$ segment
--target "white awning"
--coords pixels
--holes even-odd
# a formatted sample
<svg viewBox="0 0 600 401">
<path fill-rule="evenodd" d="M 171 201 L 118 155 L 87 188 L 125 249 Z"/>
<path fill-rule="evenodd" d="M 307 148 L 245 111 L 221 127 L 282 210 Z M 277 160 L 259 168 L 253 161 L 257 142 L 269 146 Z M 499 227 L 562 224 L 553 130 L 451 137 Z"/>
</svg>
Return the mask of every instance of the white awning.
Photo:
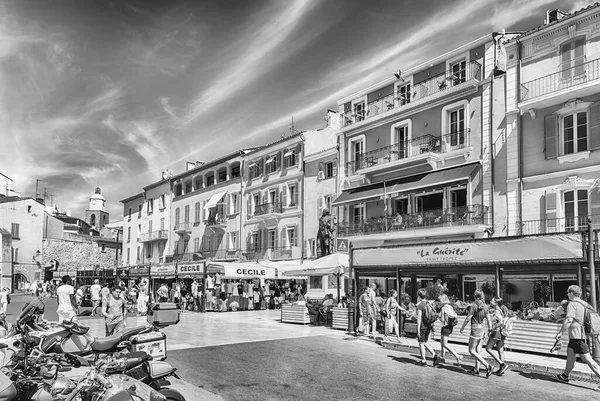
<svg viewBox="0 0 600 401">
<path fill-rule="evenodd" d="M 257 166 L 257 163 L 253 162 L 249 164 L 249 168 L 253 168 L 253 167 Z"/>
<path fill-rule="evenodd" d="M 265 162 L 265 164 L 271 163 L 273 161 L 273 157 L 269 157 Z"/>
<path fill-rule="evenodd" d="M 227 192 L 221 192 L 213 195 L 204 207 L 205 210 L 216 206 L 226 193 Z"/>
<path fill-rule="evenodd" d="M 291 149 L 287 151 L 284 155 L 284 157 L 288 157 L 294 154 L 295 153 L 295 149 Z"/>
</svg>

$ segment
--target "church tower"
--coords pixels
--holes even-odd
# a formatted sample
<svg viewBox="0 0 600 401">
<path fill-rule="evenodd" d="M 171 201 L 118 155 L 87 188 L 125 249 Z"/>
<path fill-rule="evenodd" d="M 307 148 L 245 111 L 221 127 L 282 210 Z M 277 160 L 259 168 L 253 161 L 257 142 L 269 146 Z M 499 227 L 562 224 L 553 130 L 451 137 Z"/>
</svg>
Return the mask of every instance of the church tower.
<svg viewBox="0 0 600 401">
<path fill-rule="evenodd" d="M 106 210 L 106 201 L 104 197 L 101 193 L 100 187 L 97 187 L 94 194 L 89 198 L 88 210 L 86 210 L 86 222 L 92 226 L 99 230 L 109 223 L 109 214 Z"/>
</svg>

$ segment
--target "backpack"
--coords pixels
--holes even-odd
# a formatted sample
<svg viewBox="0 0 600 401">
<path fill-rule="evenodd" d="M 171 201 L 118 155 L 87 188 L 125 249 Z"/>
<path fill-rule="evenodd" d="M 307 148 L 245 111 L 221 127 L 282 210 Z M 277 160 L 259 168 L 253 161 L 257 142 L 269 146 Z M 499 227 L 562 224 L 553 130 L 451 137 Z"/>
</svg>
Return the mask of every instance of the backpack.
<svg viewBox="0 0 600 401">
<path fill-rule="evenodd" d="M 426 305 L 425 312 L 422 316 L 422 321 L 423 325 L 428 326 L 432 326 L 434 323 L 438 318 L 438 314 L 433 307 L 430 302 L 427 302 Z"/>
<path fill-rule="evenodd" d="M 502 325 L 500 331 L 501 335 L 507 337 L 511 336 L 512 335 L 514 318 L 508 317 L 504 317 L 502 321 Z"/>
<path fill-rule="evenodd" d="M 456 311 L 452 308 L 447 308 L 447 310 L 445 313 L 446 319 L 445 326 L 453 327 L 457 325 L 458 321 Z"/>
<path fill-rule="evenodd" d="M 590 336 L 594 337 L 600 335 L 600 315 L 590 307 L 582 302 L 578 301 L 585 309 L 584 318 L 583 323 L 582 323 L 586 336 Z"/>
</svg>

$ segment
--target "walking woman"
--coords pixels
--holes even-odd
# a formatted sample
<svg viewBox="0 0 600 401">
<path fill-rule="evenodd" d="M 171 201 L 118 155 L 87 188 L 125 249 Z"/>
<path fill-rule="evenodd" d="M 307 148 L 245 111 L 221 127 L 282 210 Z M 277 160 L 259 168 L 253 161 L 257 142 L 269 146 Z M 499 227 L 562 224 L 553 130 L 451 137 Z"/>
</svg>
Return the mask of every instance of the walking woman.
<svg viewBox="0 0 600 401">
<path fill-rule="evenodd" d="M 445 357 L 446 351 L 450 352 L 456 359 L 456 366 L 461 366 L 462 358 L 455 350 L 448 345 L 448 340 L 453 331 L 454 326 L 457 324 L 457 315 L 453 307 L 450 305 L 448 296 L 445 294 L 439 295 L 439 300 L 442 305 L 440 313 L 439 319 L 442 324 L 440 341 L 441 347 L 441 358 L 438 362 L 445 363 Z"/>
<path fill-rule="evenodd" d="M 474 303 L 470 306 L 468 315 L 463 324 L 460 331 L 462 334 L 467 323 L 470 321 L 471 327 L 469 342 L 469 353 L 476 359 L 474 369 L 467 372 L 470 374 L 479 375 L 480 363 L 486 368 L 486 378 L 489 378 L 492 372 L 492 368 L 481 355 L 483 339 L 485 330 L 484 322 L 487 320 L 488 327 L 491 327 L 491 321 L 488 312 L 488 308 L 484 300 L 484 293 L 480 290 L 476 290 L 474 293 Z"/>
<path fill-rule="evenodd" d="M 374 325 L 369 326 L 371 322 L 375 321 L 375 308 L 374 303 L 371 297 L 371 291 L 372 291 L 370 287 L 366 287 L 363 293 L 359 299 L 359 306 L 360 320 L 359 326 L 363 325 L 362 326 L 364 335 L 370 336 L 370 333 L 374 333 L 375 329 Z"/>
<path fill-rule="evenodd" d="M 398 292 L 394 289 L 389 291 L 389 296 L 386 300 L 381 309 L 386 311 L 386 315 L 384 325 L 385 334 L 384 335 L 384 340 L 390 341 L 388 334 L 395 330 L 397 342 L 401 344 L 402 342 L 400 336 L 399 323 L 398 325 L 397 316 L 398 310 L 405 315 L 409 312 L 400 306 L 397 300 Z"/>
<path fill-rule="evenodd" d="M 502 333 L 502 329 L 504 325 L 504 321 L 508 311 L 506 307 L 502 305 L 502 298 L 495 297 L 491 300 L 490 307 L 490 314 L 491 326 L 490 333 L 486 347 L 486 351 L 493 357 L 496 362 L 500 365 L 498 370 L 493 373 L 503 376 L 508 368 L 504 361 L 504 346 L 506 338 Z M 491 352 L 496 345 L 498 356 Z"/>
</svg>

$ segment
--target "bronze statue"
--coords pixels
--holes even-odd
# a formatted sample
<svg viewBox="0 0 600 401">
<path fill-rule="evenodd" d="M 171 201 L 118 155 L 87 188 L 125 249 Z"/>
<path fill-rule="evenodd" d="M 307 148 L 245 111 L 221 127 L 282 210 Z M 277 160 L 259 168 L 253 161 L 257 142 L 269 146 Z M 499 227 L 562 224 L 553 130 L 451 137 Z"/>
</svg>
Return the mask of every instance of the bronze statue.
<svg viewBox="0 0 600 401">
<path fill-rule="evenodd" d="M 323 209 L 322 215 L 319 219 L 319 230 L 317 235 L 317 239 L 319 243 L 321 250 L 321 256 L 325 256 L 331 254 L 331 250 L 333 243 L 334 223 L 329 211 L 327 208 Z"/>
</svg>

